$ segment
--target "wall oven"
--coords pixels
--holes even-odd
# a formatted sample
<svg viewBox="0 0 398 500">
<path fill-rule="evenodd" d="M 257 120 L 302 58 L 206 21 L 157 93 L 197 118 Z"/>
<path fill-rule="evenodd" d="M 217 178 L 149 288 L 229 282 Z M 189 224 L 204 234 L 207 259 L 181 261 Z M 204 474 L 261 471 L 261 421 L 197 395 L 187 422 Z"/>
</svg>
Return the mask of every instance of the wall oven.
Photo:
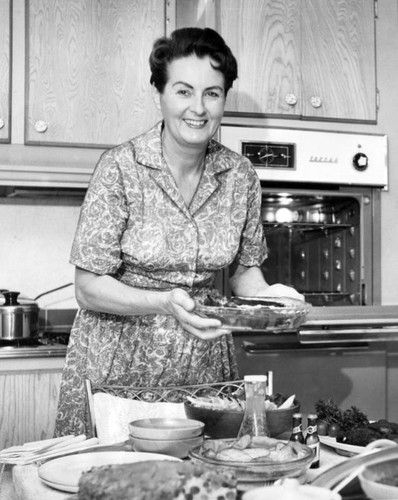
<svg viewBox="0 0 398 500">
<path fill-rule="evenodd" d="M 387 188 L 387 139 L 386 135 L 346 133 L 301 129 L 247 127 L 222 125 L 219 138 L 223 144 L 248 157 L 254 165 L 262 183 L 262 217 L 270 254 L 262 269 L 269 284 L 277 282 L 291 285 L 304 294 L 307 301 L 317 306 L 368 305 L 380 303 L 380 206 L 381 190 Z"/>
<path fill-rule="evenodd" d="M 315 130 L 222 125 L 219 138 L 224 145 L 248 157 L 254 165 L 262 183 L 262 217 L 270 255 L 261 267 L 268 282 L 290 284 L 300 291 L 313 306 L 307 321 L 299 330 L 278 333 L 255 331 L 233 333 L 240 375 L 274 372 L 274 390 L 285 394 L 296 394 L 301 403 L 303 413 L 314 411 L 314 404 L 318 399 L 331 397 L 344 408 L 354 405 L 375 418 L 393 417 L 387 395 L 393 385 L 388 354 L 392 341 L 398 341 L 398 307 L 381 306 L 381 193 L 388 187 L 387 152 L 387 139 L 386 135 L 347 133 Z"/>
</svg>

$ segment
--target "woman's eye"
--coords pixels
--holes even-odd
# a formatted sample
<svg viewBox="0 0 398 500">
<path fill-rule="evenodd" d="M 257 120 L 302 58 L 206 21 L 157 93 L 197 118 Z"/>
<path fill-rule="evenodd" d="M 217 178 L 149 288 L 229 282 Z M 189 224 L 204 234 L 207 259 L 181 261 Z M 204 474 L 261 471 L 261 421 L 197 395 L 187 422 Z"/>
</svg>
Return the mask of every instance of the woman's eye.
<svg viewBox="0 0 398 500">
<path fill-rule="evenodd" d="M 209 97 L 214 98 L 219 98 L 220 96 L 220 94 L 218 92 L 214 91 L 208 91 L 207 94 Z"/>
<path fill-rule="evenodd" d="M 181 89 L 177 91 L 178 94 L 184 96 L 189 96 L 189 91 L 185 89 Z"/>
</svg>

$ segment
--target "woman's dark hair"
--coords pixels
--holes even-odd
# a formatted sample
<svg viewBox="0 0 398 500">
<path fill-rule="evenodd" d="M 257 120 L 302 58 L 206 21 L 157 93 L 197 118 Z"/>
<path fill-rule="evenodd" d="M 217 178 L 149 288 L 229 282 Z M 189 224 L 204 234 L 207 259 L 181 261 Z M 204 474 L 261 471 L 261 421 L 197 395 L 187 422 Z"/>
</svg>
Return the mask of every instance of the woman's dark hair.
<svg viewBox="0 0 398 500">
<path fill-rule="evenodd" d="M 168 37 L 163 37 L 158 39 L 154 42 L 152 51 L 149 58 L 151 73 L 150 83 L 154 85 L 161 94 L 168 80 L 168 66 L 173 60 L 193 55 L 195 55 L 200 58 L 209 56 L 214 63 L 213 67 L 224 75 L 225 83 L 225 94 L 232 86 L 233 82 L 237 77 L 237 63 L 234 56 L 222 37 L 215 31 L 209 28 L 201 28 L 189 27 L 176 30 Z"/>
</svg>

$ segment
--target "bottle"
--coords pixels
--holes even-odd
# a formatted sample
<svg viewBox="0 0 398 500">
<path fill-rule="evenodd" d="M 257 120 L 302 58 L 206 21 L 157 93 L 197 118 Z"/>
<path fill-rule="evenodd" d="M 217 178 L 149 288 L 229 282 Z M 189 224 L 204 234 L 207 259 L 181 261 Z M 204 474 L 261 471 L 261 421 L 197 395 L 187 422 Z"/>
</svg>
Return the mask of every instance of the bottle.
<svg viewBox="0 0 398 500">
<path fill-rule="evenodd" d="M 265 405 L 265 400 L 267 384 L 267 375 L 250 375 L 244 377 L 246 403 L 246 407 L 243 419 L 237 437 L 240 438 L 247 435 L 251 437 L 270 436 L 267 424 Z"/>
<path fill-rule="evenodd" d="M 293 427 L 291 437 L 290 435 L 289 441 L 298 442 L 304 444 L 304 440 L 305 441 L 302 429 L 302 414 L 300 413 L 294 413 L 292 419 L 293 417 Z"/>
<path fill-rule="evenodd" d="M 310 447 L 314 449 L 316 453 L 315 457 L 310 467 L 311 468 L 319 468 L 320 464 L 320 442 L 317 430 L 317 414 L 309 414 L 307 418 L 308 423 L 307 424 L 307 432 L 305 440 L 305 444 Z"/>
</svg>

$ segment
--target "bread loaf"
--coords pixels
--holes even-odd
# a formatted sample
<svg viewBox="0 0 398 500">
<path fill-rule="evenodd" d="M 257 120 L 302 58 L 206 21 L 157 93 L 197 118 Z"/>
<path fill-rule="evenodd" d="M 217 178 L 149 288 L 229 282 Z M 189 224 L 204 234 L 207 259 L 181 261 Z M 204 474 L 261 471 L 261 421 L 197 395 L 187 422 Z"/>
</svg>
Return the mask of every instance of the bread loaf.
<svg viewBox="0 0 398 500">
<path fill-rule="evenodd" d="M 79 481 L 78 500 L 200 500 L 233 500 L 237 499 L 236 478 L 233 472 L 226 471 L 218 472 L 208 467 L 187 462 L 163 461 L 154 460 L 129 464 L 118 464 L 94 467 L 82 474 Z"/>
</svg>

